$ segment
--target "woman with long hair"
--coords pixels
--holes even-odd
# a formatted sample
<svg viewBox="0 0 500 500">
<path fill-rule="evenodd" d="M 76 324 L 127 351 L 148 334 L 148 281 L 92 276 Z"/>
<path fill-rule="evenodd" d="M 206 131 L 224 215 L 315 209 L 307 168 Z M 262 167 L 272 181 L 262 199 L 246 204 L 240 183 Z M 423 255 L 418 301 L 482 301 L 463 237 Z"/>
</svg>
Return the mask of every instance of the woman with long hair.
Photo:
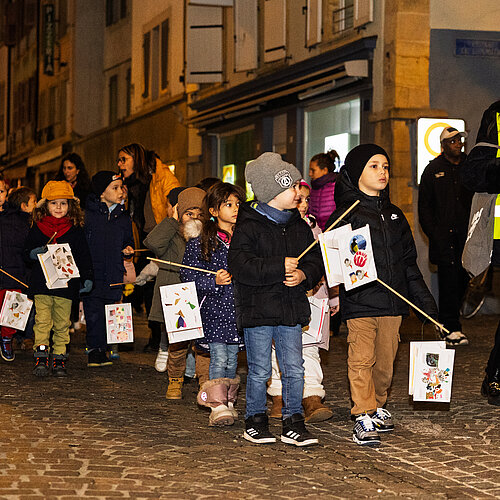
<svg viewBox="0 0 500 500">
<path fill-rule="evenodd" d="M 85 207 L 86 199 L 91 190 L 90 179 L 84 163 L 81 157 L 76 153 L 72 152 L 67 154 L 62 158 L 59 170 L 54 179 L 58 181 L 64 180 L 70 184 L 76 197 L 80 200 L 80 206 L 83 210 Z"/>
</svg>

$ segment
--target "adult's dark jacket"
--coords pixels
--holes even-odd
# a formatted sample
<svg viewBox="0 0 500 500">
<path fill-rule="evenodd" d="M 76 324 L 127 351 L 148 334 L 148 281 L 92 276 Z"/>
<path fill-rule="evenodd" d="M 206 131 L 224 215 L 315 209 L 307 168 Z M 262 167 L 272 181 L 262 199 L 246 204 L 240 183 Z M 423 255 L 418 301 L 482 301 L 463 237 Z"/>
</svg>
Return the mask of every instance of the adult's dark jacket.
<svg viewBox="0 0 500 500">
<path fill-rule="evenodd" d="M 432 263 L 437 265 L 448 264 L 454 264 L 460 262 L 467 235 L 468 224 L 473 192 L 462 184 L 460 177 L 461 167 L 466 159 L 466 154 L 462 155 L 460 164 L 456 165 L 448 161 L 444 154 L 440 155 L 429 163 L 422 174 L 419 189 L 418 211 L 420 225 L 429 239 L 429 258 Z"/>
<path fill-rule="evenodd" d="M 120 287 L 109 287 L 111 283 L 122 283 L 125 271 L 122 250 L 129 245 L 134 247 L 131 218 L 123 205 L 117 205 L 110 213 L 106 204 L 100 200 L 93 192 L 87 199 L 87 207 L 85 213 L 85 222 L 84 229 L 91 255 L 94 272 L 94 286 L 91 294 L 97 297 L 119 301 L 122 291 Z"/>
<path fill-rule="evenodd" d="M 499 132 L 497 125 L 497 113 L 500 113 L 500 100 L 490 106 L 483 114 L 482 120 L 477 135 L 476 144 L 470 152 L 466 161 L 461 167 L 462 183 L 475 192 L 495 194 L 500 194 L 500 158 L 497 157 L 498 149 L 484 144 L 489 144 L 498 146 L 500 141 Z M 493 245 L 492 264 L 500 267 L 500 240 L 494 240 Z"/>
<path fill-rule="evenodd" d="M 3 209 L 0 213 L 0 268 L 27 284 L 28 272 L 23 258 L 23 254 L 26 238 L 29 232 L 30 220 L 30 215 L 12 207 L 5 203 Z M 20 289 L 26 294 L 26 288 L 19 284 L 17 281 L 13 280 L 3 273 L 0 273 L 0 289 Z"/>
<path fill-rule="evenodd" d="M 283 226 L 272 221 L 252 208 L 252 202 L 247 202 L 240 207 L 228 255 L 228 268 L 233 277 L 237 326 L 241 328 L 261 326 L 293 326 L 298 324 L 305 325 L 310 322 L 310 306 L 305 293 L 318 283 L 324 272 L 320 251 L 317 245 L 300 260 L 298 268 L 304 272 L 306 279 L 297 287 L 288 287 L 283 284 L 285 278 L 284 257 L 298 257 L 305 248 L 314 241 L 312 231 L 295 208 L 289 221 Z"/>
<path fill-rule="evenodd" d="M 341 225 L 350 223 L 353 229 L 369 225 L 378 278 L 404 296 L 432 317 L 437 318 L 437 308 L 435 302 L 426 285 L 416 262 L 417 254 L 410 227 L 402 211 L 390 202 L 387 188 L 381 192 L 380 196 L 368 196 L 354 186 L 343 169 L 337 180 L 335 192 L 336 210 L 327 222 L 327 227 L 333 223 L 339 216 L 357 200 L 361 201 L 343 220 Z M 373 282 L 346 292 L 344 287 L 340 286 L 340 307 L 343 320 L 355 318 L 408 315 L 409 311 L 408 305 L 380 283 Z"/>
<path fill-rule="evenodd" d="M 91 256 L 83 228 L 77 226 L 73 226 L 64 234 L 59 238 L 53 240 L 53 242 L 69 244 L 76 264 L 79 270 L 80 278 L 74 278 L 69 280 L 67 288 L 51 289 L 46 288 L 46 281 L 40 264 L 38 258 L 34 261 L 30 259 L 29 255 L 32 249 L 45 246 L 48 242 L 50 238 L 41 232 L 35 222 L 29 232 L 25 243 L 24 256 L 25 260 L 31 268 L 31 274 L 29 284 L 29 291 L 28 295 L 31 297 L 38 294 L 61 297 L 73 300 L 78 300 L 79 296 L 79 291 L 85 281 L 94 279 Z"/>
<path fill-rule="evenodd" d="M 130 215 L 138 230 L 141 245 L 146 235 L 144 230 L 145 224 L 145 218 L 144 211 L 146 200 L 146 196 L 148 192 L 150 183 L 150 179 L 141 179 L 137 177 L 136 173 L 134 173 L 127 178 L 123 180 L 128 190 L 128 207 Z"/>
</svg>

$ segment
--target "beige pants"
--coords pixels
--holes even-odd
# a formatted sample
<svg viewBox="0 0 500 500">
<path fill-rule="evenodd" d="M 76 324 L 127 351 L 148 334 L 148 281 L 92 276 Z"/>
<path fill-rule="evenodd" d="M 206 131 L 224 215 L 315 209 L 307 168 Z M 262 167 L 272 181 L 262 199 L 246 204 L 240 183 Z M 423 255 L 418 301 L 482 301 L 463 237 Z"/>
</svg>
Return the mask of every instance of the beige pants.
<svg viewBox="0 0 500 500">
<path fill-rule="evenodd" d="M 173 343 L 168 346 L 168 351 L 167 370 L 169 378 L 183 378 L 186 367 L 186 357 L 191 341 L 184 341 L 182 342 Z M 200 386 L 206 381 L 209 380 L 209 371 L 210 355 L 207 353 L 200 353 L 194 347 L 195 359 L 195 368 Z"/>
<path fill-rule="evenodd" d="M 359 318 L 347 320 L 347 324 L 349 332 L 347 337 L 348 347 L 348 375 L 352 400 L 354 404 L 351 410 L 351 415 L 357 415 L 366 412 L 372 412 L 379 408 L 384 406 L 387 400 L 387 394 L 392 382 L 393 366 L 398 347 L 399 337 L 399 330 L 402 320 L 402 316 L 386 316 L 382 317 Z"/>
</svg>

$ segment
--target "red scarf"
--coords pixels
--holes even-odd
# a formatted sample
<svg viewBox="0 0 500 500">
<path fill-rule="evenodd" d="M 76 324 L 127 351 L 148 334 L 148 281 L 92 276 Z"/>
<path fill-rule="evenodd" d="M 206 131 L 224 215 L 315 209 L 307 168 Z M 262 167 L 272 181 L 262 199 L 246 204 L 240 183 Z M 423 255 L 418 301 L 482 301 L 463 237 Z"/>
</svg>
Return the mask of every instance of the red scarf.
<svg viewBox="0 0 500 500">
<path fill-rule="evenodd" d="M 73 225 L 71 220 L 67 217 L 57 218 L 49 215 L 42 218 L 42 220 L 36 223 L 41 232 L 46 236 L 50 238 L 56 233 L 57 233 L 51 243 L 56 243 L 58 238 L 62 237 Z"/>
</svg>

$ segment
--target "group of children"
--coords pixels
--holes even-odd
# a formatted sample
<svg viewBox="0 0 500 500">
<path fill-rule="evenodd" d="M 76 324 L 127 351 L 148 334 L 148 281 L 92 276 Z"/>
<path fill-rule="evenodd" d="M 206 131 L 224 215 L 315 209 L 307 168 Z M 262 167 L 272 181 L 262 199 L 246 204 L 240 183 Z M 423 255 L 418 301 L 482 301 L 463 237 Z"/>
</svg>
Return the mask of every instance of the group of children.
<svg viewBox="0 0 500 500">
<path fill-rule="evenodd" d="M 328 348 L 329 328 L 327 320 L 319 343 L 306 344 L 303 340 L 311 315 L 308 296 L 328 298 L 331 315 L 339 311 L 338 291 L 327 288 L 319 245 L 311 245 L 322 228 L 307 210 L 312 188 L 302 180 L 302 173 L 275 153 L 264 153 L 247 165 L 245 176 L 255 195 L 255 200 L 246 202 L 243 189 L 220 181 L 206 191 L 198 188 L 176 188 L 168 195 L 167 216 L 150 231 L 143 244 L 164 262 L 148 265 L 137 278 L 136 285 L 155 278 L 153 302 L 149 319 L 162 322 L 162 337 L 155 367 L 168 373 L 167 399 L 181 399 L 187 351 L 194 350 L 199 384 L 198 403 L 210 408 L 209 425 L 231 425 L 239 415 L 235 408 L 240 381 L 236 371 L 239 351 L 245 348 L 248 367 L 244 439 L 256 444 L 276 442 L 269 429 L 266 398 L 270 394 L 273 404 L 270 417 L 282 417 L 281 442 L 304 447 L 318 442 L 304 424 L 330 418 L 333 412 L 321 403 L 325 395 L 318 347 Z M 104 170 L 92 178 L 93 193 L 88 199 L 84 220 L 71 188 L 65 181 L 50 181 L 44 188 L 29 229 L 29 217 L 15 218 L 19 269 L 0 258 L 4 270 L 24 276 L 24 262 L 31 262 L 29 294 L 35 299 L 35 375 L 49 374 L 49 336 L 52 329 L 52 374 L 66 375 L 65 359 L 72 301 L 82 297 L 87 325 L 88 366 L 103 366 L 110 363 L 106 353 L 104 306 L 120 300 L 121 291 L 108 285 L 123 281 L 124 261 L 134 255 L 132 225 L 124 206 L 125 194 L 120 176 Z M 341 220 L 340 224 L 351 224 L 354 229 L 370 224 L 378 276 L 435 318 L 438 311 L 416 264 L 416 252 L 410 228 L 401 210 L 391 204 L 388 196 L 389 156 L 379 145 L 367 144 L 356 147 L 348 154 L 341 172 L 334 179 L 334 201 L 337 207 L 326 224 L 326 228 L 357 199 L 360 205 Z M 399 337 L 399 325 L 409 310 L 403 301 L 375 282 L 348 292 L 340 285 L 340 306 L 348 327 L 348 372 L 352 401 L 353 439 L 358 445 L 379 445 L 379 434 L 394 430 L 391 414 L 385 408 Z M 168 343 L 159 287 L 184 281 L 195 282 L 204 332 L 202 340 Z M 69 281 L 68 288 L 49 290 L 36 256 L 46 251 L 47 242 L 69 243 L 81 276 Z M 5 199 L 0 188 L 0 227 L 3 242 Z M 2 282 L 2 289 L 19 289 L 14 283 Z"/>
</svg>

